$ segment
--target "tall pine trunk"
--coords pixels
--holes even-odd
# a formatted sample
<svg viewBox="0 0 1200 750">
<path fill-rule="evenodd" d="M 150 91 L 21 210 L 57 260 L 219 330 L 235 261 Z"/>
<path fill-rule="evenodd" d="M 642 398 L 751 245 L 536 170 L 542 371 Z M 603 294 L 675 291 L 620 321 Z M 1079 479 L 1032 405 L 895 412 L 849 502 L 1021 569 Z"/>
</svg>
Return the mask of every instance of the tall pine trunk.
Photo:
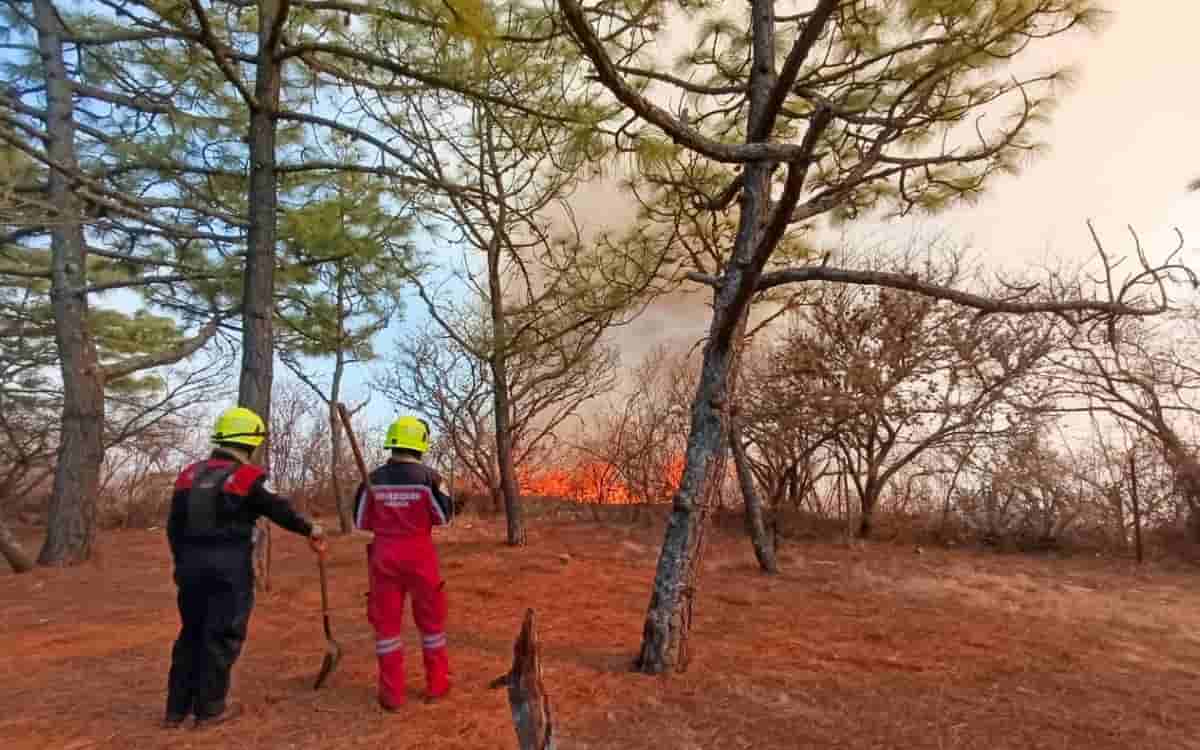
<svg viewBox="0 0 1200 750">
<path fill-rule="evenodd" d="M 34 7 L 39 47 L 46 84 L 46 152 L 53 165 L 49 172 L 49 201 L 56 213 L 51 236 L 51 297 L 63 387 L 62 427 L 52 493 L 49 504 L 47 535 L 37 561 L 45 566 L 84 562 L 91 556 L 96 536 L 96 505 L 103 459 L 104 377 L 88 327 L 86 247 L 81 217 L 81 207 L 73 189 L 73 175 L 78 172 L 72 87 L 63 57 L 63 24 L 51 0 L 35 0 Z"/>
<path fill-rule="evenodd" d="M 274 278 L 277 229 L 276 127 L 274 112 L 279 99 L 281 80 L 280 64 L 274 57 L 278 26 L 282 26 L 280 0 L 259 0 L 259 45 L 256 63 L 255 101 L 251 109 L 249 127 L 249 225 L 243 295 L 243 347 L 239 394 L 240 404 L 255 411 L 269 424 L 274 356 L 273 322 L 274 308 Z M 263 461 L 267 463 L 267 448 L 263 447 Z"/>
<path fill-rule="evenodd" d="M 749 309 L 751 293 L 762 266 L 740 261 L 750 259 L 761 231 L 761 218 L 769 199 L 770 164 L 747 164 L 742 195 L 742 218 L 735 247 L 735 259 L 727 265 L 720 287 L 714 295 L 713 321 L 703 355 L 700 381 L 694 401 L 683 475 L 673 502 L 644 627 L 642 647 L 637 662 L 638 670 L 653 674 L 687 669 L 689 638 L 707 515 L 719 500 L 725 473 L 726 449 L 729 438 L 729 410 L 735 382 L 741 331 Z"/>
<path fill-rule="evenodd" d="M 684 470 L 668 521 L 644 628 L 641 650 L 636 663 L 638 669 L 649 674 L 686 670 L 689 661 L 688 642 L 693 615 L 706 520 L 720 493 L 725 464 L 727 389 L 733 358 L 730 338 L 712 337 L 704 351 L 702 375 L 692 410 L 692 417 Z M 730 311 L 730 294 L 718 293 L 713 328 Z"/>
<path fill-rule="evenodd" d="M 706 518 L 720 492 L 724 474 L 730 408 L 743 328 L 755 288 L 768 255 L 758 252 L 771 204 L 771 179 L 775 164 L 753 161 L 743 167 L 739 223 L 731 259 L 726 264 L 714 297 L 713 316 L 703 358 L 701 376 L 693 406 L 683 478 L 674 498 L 643 631 L 643 641 L 637 661 L 638 670 L 652 674 L 687 669 L 688 646 Z M 775 41 L 773 3 L 753 2 L 751 16 L 753 40 L 749 121 L 755 124 L 764 116 L 775 77 Z"/>
<path fill-rule="evenodd" d="M 511 414 L 511 404 L 508 380 L 508 369 L 509 343 L 507 337 L 507 323 L 503 308 L 503 292 L 500 276 L 500 247 L 498 238 L 494 237 L 489 248 L 488 259 L 490 310 L 493 336 L 493 352 L 489 363 L 493 380 L 493 405 L 500 490 L 503 499 L 506 518 L 506 542 L 512 546 L 524 546 L 527 540 L 520 494 L 514 465 Z"/>
<path fill-rule="evenodd" d="M 498 467 L 500 478 L 500 492 L 503 498 L 506 520 L 506 542 L 512 546 L 524 546 L 527 541 L 520 493 L 515 470 L 509 413 L 509 396 L 506 381 L 506 369 L 503 357 L 498 357 L 498 363 L 494 359 L 492 369 L 495 377 L 494 402 Z"/>
<path fill-rule="evenodd" d="M 354 497 L 344 498 L 340 474 L 341 470 L 342 444 L 342 426 L 337 410 L 346 362 L 345 344 L 346 338 L 344 326 L 347 315 L 344 265 L 339 261 L 336 279 L 337 329 L 335 352 L 335 365 L 332 379 L 329 404 L 331 429 L 330 436 L 331 457 L 330 466 L 332 486 L 341 533 L 345 534 L 353 531 L 353 517 Z M 340 218 L 344 226 L 344 211 Z"/>
<path fill-rule="evenodd" d="M 274 116 L 278 104 L 281 85 L 280 62 L 275 59 L 275 50 L 286 13 L 286 0 L 258 0 L 259 20 L 254 101 L 251 105 L 248 138 L 249 171 L 247 256 L 243 282 L 243 338 L 242 365 L 239 384 L 239 404 L 256 412 L 270 426 L 270 418 L 275 347 L 273 334 L 275 257 L 277 232 L 276 123 Z M 270 591 L 271 524 L 260 523 L 261 534 L 255 550 L 256 566 L 261 572 L 258 583 Z M 270 471 L 270 434 L 257 452 L 261 465 Z"/>
</svg>

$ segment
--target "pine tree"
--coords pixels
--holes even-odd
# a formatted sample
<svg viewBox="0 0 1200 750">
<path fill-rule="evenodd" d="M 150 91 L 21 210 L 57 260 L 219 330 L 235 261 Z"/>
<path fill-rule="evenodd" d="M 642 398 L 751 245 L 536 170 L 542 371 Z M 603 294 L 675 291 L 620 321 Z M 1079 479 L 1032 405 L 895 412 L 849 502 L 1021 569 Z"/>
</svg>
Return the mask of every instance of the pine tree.
<svg viewBox="0 0 1200 750">
<path fill-rule="evenodd" d="M 647 191 L 676 194 L 676 203 L 736 227 L 732 244 L 708 272 L 692 272 L 688 278 L 712 288 L 712 318 L 705 344 L 700 384 L 695 395 L 685 469 L 669 520 L 645 624 L 638 666 L 649 674 L 684 668 L 705 520 L 723 472 L 738 356 L 752 298 L 787 284 L 818 280 L 895 287 L 995 313 L 1057 312 L 1081 323 L 1105 316 L 1155 313 L 1166 305 L 1162 298 L 1136 298 L 1128 287 L 1105 299 L 1064 299 L 1052 289 L 1036 301 L 985 298 L 896 275 L 801 262 L 768 268 L 786 237 L 813 238 L 818 221 L 849 222 L 863 216 L 940 210 L 978 198 L 994 176 L 1011 173 L 1040 148 L 1035 129 L 1046 118 L 1056 89 L 1069 81 L 1065 71 L 1026 73 L 1013 64 L 1025 50 L 1076 27 L 1094 27 L 1102 16 L 1089 1 L 817 0 L 790 11 L 769 0 L 753 0 L 734 9 L 714 3 L 637 3 L 632 6 L 557 0 L 562 17 L 598 79 L 627 111 L 621 146 L 638 156 Z M 685 15 L 700 35 L 670 71 L 653 60 L 657 42 Z"/>
<path fill-rule="evenodd" d="M 92 52 L 103 45 L 89 36 L 90 18 L 66 19 L 50 0 L 38 0 L 27 15 L 24 7 L 7 6 L 8 20 L 30 57 L 6 65 L 0 109 L 5 121 L 0 133 L 6 147 L 21 151 L 32 165 L 36 182 L 21 187 L 23 195 L 37 195 L 40 211 L 6 236 L 6 244 L 19 243 L 27 249 L 18 266 L 4 269 L 4 277 L 47 279 L 63 395 L 62 421 L 47 537 L 38 561 L 47 565 L 87 560 L 95 537 L 95 504 L 104 449 L 104 396 L 106 384 L 117 388 L 136 373 L 185 358 L 205 344 L 216 332 L 221 316 L 211 305 L 205 311 L 209 318 L 190 339 L 185 336 L 186 326 L 150 314 L 131 317 L 94 312 L 90 300 L 98 294 L 120 288 L 139 289 L 185 281 L 189 274 L 144 274 L 145 270 L 180 265 L 164 257 L 163 239 L 196 241 L 215 238 L 170 219 L 191 209 L 169 189 L 150 194 L 128 191 L 128 174 L 113 164 L 127 153 L 145 154 L 129 131 L 140 129 L 121 107 L 128 97 L 106 85 L 120 76 L 107 77 L 102 69 L 110 58 Z M 114 334 L 126 340 L 112 355 L 99 338 Z M 98 114 L 80 103 L 108 105 L 106 114 Z M 152 142 L 163 134 L 142 124 L 141 129 L 153 131 Z M 39 242 L 49 237 L 49 253 Z M 113 250 L 118 237 L 127 244 Z"/>
<path fill-rule="evenodd" d="M 292 189 L 289 196 L 300 199 L 296 208 L 287 212 L 280 230 L 286 260 L 276 304 L 281 329 L 278 346 L 283 363 L 323 400 L 329 409 L 332 482 L 342 531 L 347 534 L 352 528 L 353 497 L 343 495 L 340 470 L 343 453 L 343 427 L 335 409 L 342 398 L 342 386 L 347 366 L 369 362 L 377 357 L 373 344 L 376 335 L 397 319 L 401 307 L 400 292 L 412 272 L 408 222 L 377 177 L 347 171 L 306 187 Z M 309 371 L 306 360 L 333 358 L 333 369 L 327 384 Z"/>
<path fill-rule="evenodd" d="M 507 544 L 525 545 L 526 537 L 518 478 L 519 464 L 547 432 L 533 425 L 560 422 L 578 408 L 579 385 L 587 396 L 598 393 L 610 383 L 611 355 L 599 342 L 606 330 L 628 318 L 646 296 L 662 261 L 651 247 L 630 243 L 627 248 L 641 263 L 621 264 L 601 240 L 586 241 L 567 204 L 573 192 L 607 154 L 599 128 L 612 111 L 595 105 L 591 87 L 570 81 L 579 55 L 541 12 L 512 5 L 490 27 L 500 39 L 545 39 L 543 43 L 476 44 L 466 41 L 444 52 L 461 56 L 454 68 L 471 87 L 466 91 L 431 90 L 406 96 L 381 95 L 359 105 L 380 127 L 414 146 L 410 161 L 416 173 L 430 176 L 430 189 L 415 198 L 426 227 L 442 244 L 463 252 L 464 262 L 455 271 L 467 301 L 453 305 L 429 289 L 429 280 L 415 280 L 421 297 L 451 347 L 486 366 L 495 469 L 493 490 L 502 498 L 507 522 Z M 418 404 L 411 391 L 405 394 L 406 404 Z"/>
</svg>

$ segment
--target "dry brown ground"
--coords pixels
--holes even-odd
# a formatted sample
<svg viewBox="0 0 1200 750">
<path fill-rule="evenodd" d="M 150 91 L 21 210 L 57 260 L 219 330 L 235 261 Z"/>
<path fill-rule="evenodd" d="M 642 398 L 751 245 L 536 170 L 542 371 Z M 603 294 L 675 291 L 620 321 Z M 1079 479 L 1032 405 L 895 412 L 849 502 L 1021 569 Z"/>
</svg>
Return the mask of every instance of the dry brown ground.
<svg viewBox="0 0 1200 750">
<path fill-rule="evenodd" d="M 490 521 L 468 521 L 439 537 L 452 608 L 451 645 L 456 688 L 451 701 L 434 707 L 413 700 L 403 715 L 385 715 L 375 706 L 372 637 L 364 617 L 365 578 L 361 540 L 337 540 L 333 553 L 334 628 L 347 653 L 326 689 L 313 693 L 310 684 L 323 652 L 315 568 L 301 541 L 277 533 L 274 591 L 260 596 L 233 689 L 249 713 L 232 725 L 204 732 L 157 730 L 169 648 L 177 626 L 167 552 L 161 532 L 129 531 L 106 534 L 99 565 L 0 577 L 0 745 L 4 750 L 110 748 L 511 748 L 515 745 L 504 690 L 487 690 L 486 683 L 507 670 L 520 617 L 527 606 L 538 609 L 546 683 L 555 705 L 562 748 L 682 749 L 697 748 L 1200 748 L 1200 596 L 1190 571 L 1136 570 L 1128 563 L 1086 559 L 1056 560 L 938 550 L 919 555 L 896 545 L 799 544 L 785 551 L 785 573 L 771 580 L 756 574 L 744 541 L 724 535 L 709 544 L 694 633 L 694 660 L 688 673 L 667 680 L 630 674 L 628 664 L 637 647 L 659 538 L 654 530 L 544 524 L 534 529 L 528 550 L 500 547 L 500 526 Z M 420 690 L 420 661 L 410 639 L 409 675 L 414 700 Z"/>
</svg>

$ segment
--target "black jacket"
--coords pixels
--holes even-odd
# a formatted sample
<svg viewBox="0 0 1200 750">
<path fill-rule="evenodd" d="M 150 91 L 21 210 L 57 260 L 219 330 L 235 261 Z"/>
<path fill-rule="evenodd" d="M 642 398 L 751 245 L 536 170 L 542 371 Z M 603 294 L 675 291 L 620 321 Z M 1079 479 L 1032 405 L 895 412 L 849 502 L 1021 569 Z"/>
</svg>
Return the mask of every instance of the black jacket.
<svg viewBox="0 0 1200 750">
<path fill-rule="evenodd" d="M 255 522 L 261 517 L 266 517 L 288 531 L 307 536 L 312 533 L 312 523 L 295 511 L 288 499 L 275 494 L 267 487 L 265 471 L 260 467 L 240 462 L 233 456 L 217 449 L 209 459 L 195 463 L 184 469 L 176 480 L 167 527 L 168 540 L 176 556 L 181 546 L 237 545 L 250 548 Z"/>
</svg>

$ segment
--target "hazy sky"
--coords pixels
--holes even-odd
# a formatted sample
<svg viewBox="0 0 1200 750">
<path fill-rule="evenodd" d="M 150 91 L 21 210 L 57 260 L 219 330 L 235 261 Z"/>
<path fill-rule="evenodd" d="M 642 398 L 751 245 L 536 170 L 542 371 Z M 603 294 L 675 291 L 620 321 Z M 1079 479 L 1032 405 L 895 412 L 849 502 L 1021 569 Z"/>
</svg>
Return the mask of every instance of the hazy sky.
<svg viewBox="0 0 1200 750">
<path fill-rule="evenodd" d="M 1041 58 L 1047 62 L 1074 65 L 1079 72 L 1078 86 L 1064 96 L 1046 135 L 1052 150 L 1015 177 L 994 184 L 992 196 L 976 207 L 945 218 L 943 224 L 972 236 L 977 245 L 999 255 L 1036 259 L 1043 257 L 1048 249 L 1061 254 L 1091 251 L 1084 221 L 1092 217 L 1110 248 L 1125 246 L 1125 224 L 1132 224 L 1154 252 L 1172 241 L 1168 231 L 1175 225 L 1185 233 L 1188 248 L 1200 248 L 1200 194 L 1188 194 L 1186 184 L 1200 176 L 1200 62 L 1194 47 L 1200 31 L 1200 4 L 1186 0 L 1122 0 L 1107 4 L 1112 13 L 1109 26 L 1097 36 L 1079 35 L 1057 42 Z"/>
<path fill-rule="evenodd" d="M 1107 26 L 1098 34 L 1076 33 L 1047 43 L 1021 60 L 1021 67 L 1073 66 L 1077 73 L 1074 86 L 1061 95 L 1051 125 L 1041 132 L 1051 147 L 1016 176 L 992 181 L 988 196 L 975 206 L 957 208 L 941 216 L 867 227 L 874 238 L 881 231 L 901 242 L 917 230 L 943 230 L 969 244 L 991 264 L 1012 268 L 1066 258 L 1084 260 L 1095 256 L 1085 222 L 1092 218 L 1109 253 L 1122 254 L 1132 248 L 1126 224 L 1134 226 L 1151 258 L 1160 258 L 1176 246 L 1175 226 L 1184 233 L 1187 248 L 1200 249 L 1200 193 L 1187 193 L 1186 184 L 1200 176 L 1200 60 L 1192 50 L 1200 28 L 1200 4 L 1185 0 L 1124 0 L 1107 4 L 1112 13 Z M 622 349 L 630 363 L 665 335 L 689 342 L 706 331 L 702 296 L 691 305 L 676 300 L 651 310 L 647 316 L 621 333 Z M 1200 252 L 1193 250 L 1184 257 L 1200 267 Z"/>
<path fill-rule="evenodd" d="M 991 262 L 1009 267 L 1042 263 L 1054 258 L 1086 259 L 1093 251 L 1084 221 L 1092 217 L 1110 252 L 1122 253 L 1130 249 L 1125 224 L 1135 227 L 1152 258 L 1159 258 L 1174 245 L 1173 227 L 1185 233 L 1186 261 L 1200 268 L 1200 193 L 1187 193 L 1186 184 L 1200 176 L 1200 58 L 1193 50 L 1200 28 L 1200 3 L 1189 0 L 1113 0 L 1106 5 L 1113 12 L 1108 25 L 1099 35 L 1077 34 L 1045 44 L 1022 60 L 1021 66 L 1074 65 L 1079 73 L 1074 88 L 1062 95 L 1051 126 L 1042 132 L 1051 149 L 1017 176 L 991 182 L 990 194 L 978 206 L 959 208 L 934 220 L 918 220 L 923 229 L 940 228 L 967 242 Z M 690 344 L 706 331 L 706 292 L 699 290 L 688 300 L 675 299 L 650 310 L 642 319 L 617 333 L 627 366 L 659 342 Z M 406 320 L 391 326 L 378 343 L 380 354 L 391 354 L 396 337 L 421 326 L 429 319 L 418 300 L 411 299 Z M 614 216 L 614 198 L 602 190 L 584 191 L 592 200 L 579 205 L 579 217 L 587 223 Z M 347 374 L 347 399 L 359 400 L 368 393 L 369 368 L 355 367 Z M 368 410 L 374 423 L 382 423 L 394 416 L 392 406 L 376 395 Z M 879 228 L 901 241 L 912 235 L 914 222 L 898 222 Z M 289 377 L 281 366 L 277 376 Z"/>
<path fill-rule="evenodd" d="M 1008 267 L 1046 262 L 1051 256 L 1082 259 L 1093 252 L 1084 221 L 1093 218 L 1110 252 L 1124 252 L 1129 247 L 1125 224 L 1134 225 L 1153 259 L 1174 245 L 1173 226 L 1185 232 L 1187 248 L 1200 248 L 1200 195 L 1186 192 L 1187 183 L 1200 175 L 1200 95 L 1196 95 L 1200 63 L 1192 49 L 1200 27 L 1200 4 L 1188 0 L 1124 0 L 1107 4 L 1113 15 L 1100 35 L 1076 35 L 1049 43 L 1021 64 L 1042 67 L 1063 63 L 1078 67 L 1076 85 L 1062 96 L 1051 127 L 1043 132 L 1051 148 L 1016 177 L 993 181 L 989 196 L 976 206 L 957 209 L 934 220 L 918 220 L 926 230 L 935 226 L 967 241 L 984 256 Z M 692 342 L 706 330 L 703 292 L 689 302 L 677 299 L 653 309 L 617 335 L 627 364 L 631 365 L 659 341 Z M 415 301 L 405 322 L 390 328 L 379 351 L 390 354 L 393 338 L 428 319 Z M 612 215 L 612 197 L 594 194 L 596 211 L 580 205 L 580 219 Z M 358 368 L 348 383 L 353 397 L 365 395 L 366 368 Z M 369 410 L 374 420 L 386 421 L 393 409 L 376 396 Z M 915 225 L 896 222 L 883 229 L 901 239 L 909 237 Z M 1188 261 L 1200 265 L 1196 250 L 1186 253 Z"/>
</svg>

